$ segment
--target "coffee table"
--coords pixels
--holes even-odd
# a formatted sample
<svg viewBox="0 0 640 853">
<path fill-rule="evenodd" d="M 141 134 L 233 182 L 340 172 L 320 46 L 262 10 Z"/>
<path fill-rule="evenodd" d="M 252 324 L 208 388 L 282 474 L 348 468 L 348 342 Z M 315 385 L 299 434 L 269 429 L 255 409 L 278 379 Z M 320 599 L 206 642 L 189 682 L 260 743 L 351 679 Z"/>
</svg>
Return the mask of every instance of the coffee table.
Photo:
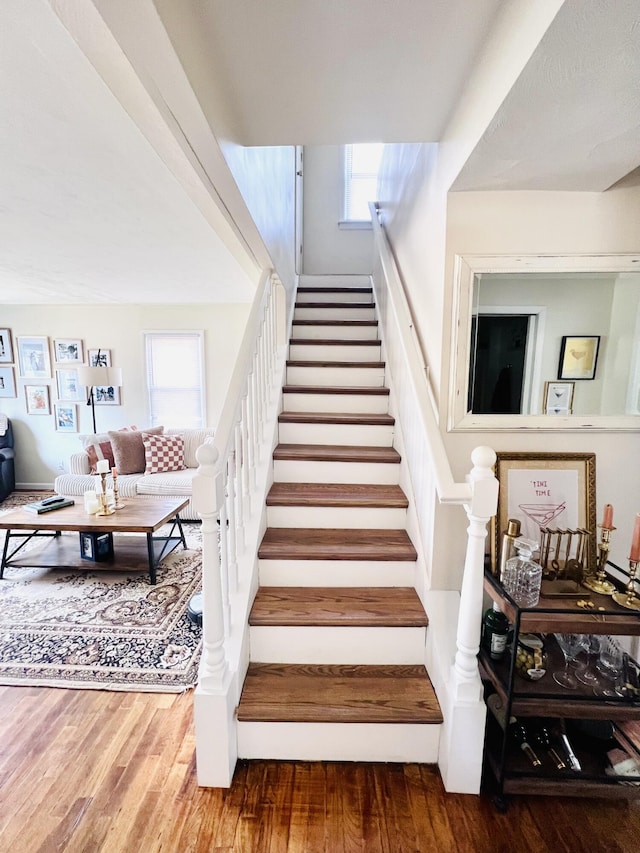
<svg viewBox="0 0 640 853">
<path fill-rule="evenodd" d="M 88 515 L 81 503 L 37 515 L 22 508 L 17 508 L 0 517 L 0 530 L 7 530 L 0 568 L 0 580 L 7 566 L 54 568 L 58 569 L 81 568 L 88 570 L 103 569 L 123 571 L 148 570 L 151 584 L 156 584 L 156 571 L 161 560 L 182 543 L 183 549 L 187 547 L 179 512 L 187 506 L 189 499 L 142 499 L 128 499 L 123 507 L 108 516 Z M 82 538 L 63 537 L 60 533 L 68 531 L 95 534 L 113 534 L 113 553 L 106 559 L 88 561 L 81 553 Z M 49 540 L 44 547 L 25 552 L 22 550 L 31 540 L 42 537 Z M 169 532 L 162 535 L 155 534 L 166 523 L 171 524 Z M 124 533 L 145 533 L 146 541 L 140 537 L 116 535 Z"/>
</svg>

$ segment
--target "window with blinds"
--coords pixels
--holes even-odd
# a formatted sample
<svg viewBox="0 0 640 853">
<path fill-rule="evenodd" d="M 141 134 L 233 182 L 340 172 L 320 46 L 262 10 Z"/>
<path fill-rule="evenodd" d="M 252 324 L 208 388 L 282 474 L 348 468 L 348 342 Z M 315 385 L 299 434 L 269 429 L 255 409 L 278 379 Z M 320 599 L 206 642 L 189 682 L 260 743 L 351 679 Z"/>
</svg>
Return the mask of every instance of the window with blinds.
<svg viewBox="0 0 640 853">
<path fill-rule="evenodd" d="M 377 200 L 377 189 L 378 177 L 384 145 L 380 143 L 364 143 L 360 144 L 345 145 L 344 154 L 344 209 L 343 214 L 345 222 L 370 222 L 369 202 Z"/>
<path fill-rule="evenodd" d="M 202 331 L 160 331 L 144 333 L 148 400 L 151 425 L 163 425 L 169 427 L 199 428 L 205 426 L 205 408 L 203 366 L 204 336 Z"/>
</svg>

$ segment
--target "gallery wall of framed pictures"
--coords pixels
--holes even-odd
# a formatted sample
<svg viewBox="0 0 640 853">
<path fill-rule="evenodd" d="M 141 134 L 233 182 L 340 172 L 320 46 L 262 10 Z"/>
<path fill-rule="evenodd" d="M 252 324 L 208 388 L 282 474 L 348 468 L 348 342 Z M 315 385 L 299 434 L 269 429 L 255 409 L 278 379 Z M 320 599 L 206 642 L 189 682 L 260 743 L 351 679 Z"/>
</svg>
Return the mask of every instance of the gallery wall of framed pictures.
<svg viewBox="0 0 640 853">
<path fill-rule="evenodd" d="M 78 369 L 83 366 L 111 366 L 111 351 L 103 348 L 86 349 L 83 340 L 78 338 L 50 338 L 46 336 L 13 335 L 10 328 L 0 328 L 0 398 L 22 398 L 27 416 L 54 416 L 54 425 L 57 432 L 79 432 L 78 405 L 86 402 L 89 389 L 81 384 Z M 94 388 L 96 404 L 120 405 L 120 388 Z"/>
</svg>

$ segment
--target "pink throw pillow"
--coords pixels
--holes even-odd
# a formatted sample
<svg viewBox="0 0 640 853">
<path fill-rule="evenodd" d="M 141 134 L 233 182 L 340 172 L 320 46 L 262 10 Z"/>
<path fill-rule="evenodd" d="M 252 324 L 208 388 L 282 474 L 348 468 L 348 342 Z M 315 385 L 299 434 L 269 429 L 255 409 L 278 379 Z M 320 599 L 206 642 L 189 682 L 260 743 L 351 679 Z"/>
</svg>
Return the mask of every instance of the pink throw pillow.
<svg viewBox="0 0 640 853">
<path fill-rule="evenodd" d="M 184 470 L 184 438 L 179 435 L 157 435 L 141 433 L 145 451 L 145 474 L 150 474 Z"/>
</svg>

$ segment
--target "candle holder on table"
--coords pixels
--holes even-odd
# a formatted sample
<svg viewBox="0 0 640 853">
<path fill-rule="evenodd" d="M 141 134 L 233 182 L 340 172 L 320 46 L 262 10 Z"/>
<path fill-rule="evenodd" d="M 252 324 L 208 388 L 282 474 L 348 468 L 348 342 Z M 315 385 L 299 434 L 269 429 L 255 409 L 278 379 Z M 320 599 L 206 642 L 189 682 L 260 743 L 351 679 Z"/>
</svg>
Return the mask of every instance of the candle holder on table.
<svg viewBox="0 0 640 853">
<path fill-rule="evenodd" d="M 116 468 L 112 468 L 112 475 L 114 498 L 113 509 L 116 510 L 123 508 L 126 505 L 119 498 L 118 479 L 117 472 Z"/>
<path fill-rule="evenodd" d="M 601 533 L 598 548 L 597 569 L 595 574 L 587 578 L 583 581 L 583 585 L 594 592 L 605 595 L 610 595 L 616 591 L 615 585 L 606 578 L 605 567 L 607 562 L 611 533 L 617 528 L 599 525 Z"/>
<path fill-rule="evenodd" d="M 629 581 L 624 592 L 615 591 L 612 595 L 613 600 L 619 605 L 629 609 L 640 610 L 640 597 L 637 596 L 635 590 L 635 580 L 639 564 L 639 561 L 629 558 Z"/>
<path fill-rule="evenodd" d="M 101 479 L 101 491 L 99 497 L 101 506 L 100 510 L 95 514 L 99 516 L 108 516 L 115 513 L 115 509 L 109 505 L 107 498 L 106 479 L 107 474 L 104 472 L 100 472 L 99 475 Z"/>
</svg>

